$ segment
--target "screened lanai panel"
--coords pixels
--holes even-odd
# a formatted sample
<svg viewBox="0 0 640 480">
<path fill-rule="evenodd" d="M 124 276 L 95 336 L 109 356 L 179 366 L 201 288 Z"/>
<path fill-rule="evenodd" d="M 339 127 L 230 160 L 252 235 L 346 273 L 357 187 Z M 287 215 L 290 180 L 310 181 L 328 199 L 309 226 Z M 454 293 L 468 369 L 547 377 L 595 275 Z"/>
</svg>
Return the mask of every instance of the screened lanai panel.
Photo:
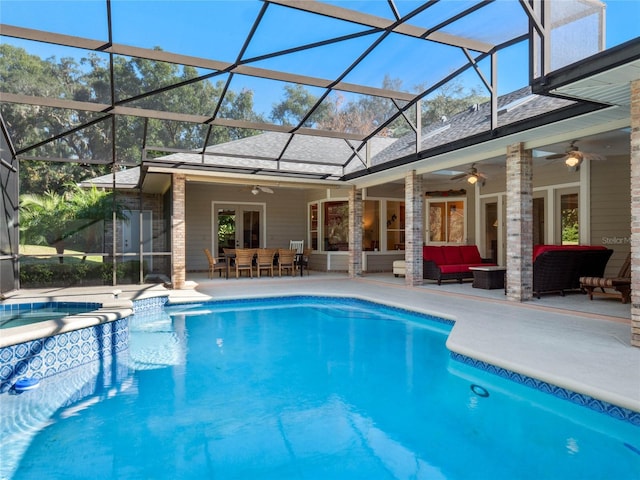
<svg viewBox="0 0 640 480">
<path fill-rule="evenodd" d="M 288 146 L 283 156 L 284 159 L 292 160 L 305 159 L 311 162 L 321 163 L 335 165 L 344 165 L 353 152 L 353 149 L 360 147 L 361 143 L 357 141 L 307 135 L 295 135 Z"/>
<path fill-rule="evenodd" d="M 111 130 L 110 122 L 105 114 L 59 108 L 21 104 L 1 103 L 0 110 L 5 120 L 8 132 L 12 136 L 16 150 L 21 153 L 31 156 L 42 156 L 48 158 L 59 158 L 79 161 L 105 158 L 105 152 L 110 151 L 109 142 Z M 110 153 L 107 158 L 111 157 Z"/>
<path fill-rule="evenodd" d="M 113 41 L 117 43 L 146 48 L 160 47 L 165 51 L 228 62 L 235 62 L 253 22 L 262 7 L 262 2 L 236 1 L 214 1 L 146 2 L 119 0 L 112 2 Z"/>
<path fill-rule="evenodd" d="M 5 92 L 50 98 L 73 100 L 95 103 L 110 103 L 108 76 L 108 54 L 77 48 L 15 38 L 0 34 L 1 62 L 3 79 L 1 90 Z M 98 85 L 104 85 L 105 89 L 100 89 Z"/>
<path fill-rule="evenodd" d="M 250 66 L 331 80 L 343 75 L 354 61 L 358 57 L 366 51 L 381 34 L 376 32 L 365 36 L 348 39 L 335 43 L 315 47 L 253 62 Z"/>
<path fill-rule="evenodd" d="M 230 118 L 249 121 L 259 121 L 281 125 L 297 126 L 310 110 L 320 96 L 325 92 L 324 88 L 244 75 L 234 74 L 225 97 L 225 101 L 217 116 L 221 118 Z"/>
<path fill-rule="evenodd" d="M 34 2 L 20 1 L 3 2 L 1 18 L 2 23 L 28 28 L 39 29 L 74 36 L 96 39 L 108 40 L 107 15 L 106 2 L 99 1 L 69 0 L 64 2 L 46 1 L 40 1 L 35 4 L 38 10 L 37 15 L 34 14 Z"/>
<path fill-rule="evenodd" d="M 332 90 L 330 94 L 325 97 L 309 118 L 308 125 L 314 128 L 330 131 L 339 131 L 359 136 L 363 138 L 388 121 L 394 115 L 398 114 L 400 108 L 404 107 L 408 102 L 398 101 L 397 105 L 390 99 L 382 97 L 358 94 L 336 90 Z M 384 132 L 390 134 L 389 128 Z M 389 127 L 394 128 L 395 124 Z"/>
<path fill-rule="evenodd" d="M 603 27 L 604 17 L 603 3 L 595 0 L 585 0 L 578 2 L 551 2 L 549 6 L 551 17 L 551 68 L 554 70 L 587 57 L 601 51 L 604 47 L 604 31 Z"/>
<path fill-rule="evenodd" d="M 310 46 L 329 43 L 336 39 L 362 34 L 371 31 L 371 27 L 365 26 L 350 22 L 270 3 L 243 56 L 243 61 L 250 61 L 250 59 L 273 54 L 287 55 L 290 50 Z M 286 28 L 286 34 L 274 35 L 274 32 L 281 32 Z M 345 44 L 341 44 L 343 48 L 350 48 Z M 343 55 L 347 55 L 350 53 L 348 49 Z"/>
<path fill-rule="evenodd" d="M 214 111 L 221 94 L 224 83 L 228 75 L 217 71 L 140 58 L 114 55 L 114 83 L 116 98 L 116 103 L 123 105 L 158 110 L 206 115 L 211 115 Z"/>
<path fill-rule="evenodd" d="M 145 125 L 147 121 L 145 118 L 125 115 L 119 115 L 115 117 L 116 136 L 115 157 L 116 162 L 119 166 L 130 165 L 139 165 L 142 160 L 143 156 Z"/>
<path fill-rule="evenodd" d="M 207 154 L 217 154 L 229 156 L 241 157 L 278 158 L 284 150 L 291 137 L 289 133 L 273 132 L 268 132 L 244 129 L 229 129 L 226 127 L 214 128 L 209 137 L 209 143 L 206 149 Z M 236 134 L 234 138 L 229 137 L 230 134 Z"/>
<path fill-rule="evenodd" d="M 398 34 L 390 34 L 373 49 L 371 53 L 361 60 L 346 77 L 345 81 L 373 87 L 381 87 L 393 80 L 400 79 L 401 83 L 396 86 L 400 91 L 413 92 L 424 90 L 426 86 L 441 80 L 469 61 L 460 48 Z"/>
<path fill-rule="evenodd" d="M 156 149 L 161 152 L 165 149 L 196 150 L 201 150 L 205 143 L 206 136 L 208 129 L 207 125 L 183 121 L 163 120 L 152 118 L 146 119 L 145 146 L 148 152 Z"/>
<path fill-rule="evenodd" d="M 499 1 L 489 3 L 443 27 L 438 31 L 445 33 L 470 39 L 494 45 L 499 45 L 512 39 L 528 33 L 528 17 L 518 1 Z"/>
</svg>

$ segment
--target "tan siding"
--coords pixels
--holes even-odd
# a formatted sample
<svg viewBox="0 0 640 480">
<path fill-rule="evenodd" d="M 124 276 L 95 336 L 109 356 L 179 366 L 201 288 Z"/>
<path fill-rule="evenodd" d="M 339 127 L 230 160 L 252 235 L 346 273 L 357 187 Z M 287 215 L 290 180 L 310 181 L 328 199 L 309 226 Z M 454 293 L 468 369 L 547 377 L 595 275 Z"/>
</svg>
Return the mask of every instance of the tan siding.
<svg viewBox="0 0 640 480">
<path fill-rule="evenodd" d="M 203 249 L 212 247 L 212 214 L 211 210 L 213 201 L 226 203 L 245 202 L 266 203 L 266 231 L 267 247 L 277 248 L 289 246 L 289 241 L 293 239 L 306 239 L 306 196 L 303 190 L 280 188 L 274 188 L 274 194 L 261 194 L 254 196 L 243 186 L 223 186 L 211 184 L 187 184 L 186 199 L 186 265 L 187 271 L 193 271 L 206 270 L 208 265 Z"/>
<path fill-rule="evenodd" d="M 534 188 L 570 183 L 575 183 L 580 181 L 580 175 L 579 171 L 571 172 L 561 160 L 557 160 L 555 161 L 547 161 L 539 163 L 534 162 L 533 173 Z"/>
<path fill-rule="evenodd" d="M 348 251 L 340 254 L 334 253 L 329 254 L 330 258 L 330 267 L 329 264 L 329 260 L 327 264 L 329 272 L 330 271 L 347 272 L 349 264 L 349 258 Z"/>
<path fill-rule="evenodd" d="M 630 169 L 628 157 L 616 157 L 600 162 L 591 162 L 591 243 L 595 245 L 604 245 L 615 251 L 608 263 L 605 274 L 609 276 L 615 276 L 619 271 L 629 251 L 631 214 L 630 209 Z"/>
<path fill-rule="evenodd" d="M 381 253 L 377 253 L 373 254 L 367 254 L 367 267 L 366 271 L 371 273 L 376 272 L 391 272 L 392 270 L 394 260 L 404 260 L 405 257 L 404 253 L 391 253 L 387 254 Z"/>
</svg>

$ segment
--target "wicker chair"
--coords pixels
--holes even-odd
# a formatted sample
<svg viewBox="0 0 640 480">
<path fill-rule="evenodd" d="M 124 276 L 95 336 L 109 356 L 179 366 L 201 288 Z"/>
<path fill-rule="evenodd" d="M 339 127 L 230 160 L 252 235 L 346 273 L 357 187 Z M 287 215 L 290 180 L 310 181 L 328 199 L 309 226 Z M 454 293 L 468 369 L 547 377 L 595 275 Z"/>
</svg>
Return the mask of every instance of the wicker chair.
<svg viewBox="0 0 640 480">
<path fill-rule="evenodd" d="M 253 259 L 255 255 L 256 251 L 255 249 L 236 249 L 235 264 L 236 274 L 236 278 L 240 278 L 241 271 L 245 270 L 249 270 L 250 277 L 253 277 Z"/>
<path fill-rule="evenodd" d="M 626 259 L 619 272 L 617 277 L 600 277 L 584 276 L 580 277 L 580 285 L 587 293 L 590 300 L 593 300 L 593 295 L 615 296 L 620 295 L 622 303 L 626 304 L 630 302 L 631 290 L 631 255 L 629 254 Z M 608 292 L 604 289 L 613 289 L 618 293 Z"/>
<path fill-rule="evenodd" d="M 226 262 L 220 260 L 212 256 L 211 251 L 207 248 L 205 248 L 204 251 L 208 261 L 209 266 L 208 273 L 208 278 L 212 279 L 215 271 L 218 271 L 221 278 L 222 272 L 226 267 Z"/>
<path fill-rule="evenodd" d="M 282 276 L 282 271 L 289 269 L 290 271 L 290 275 L 293 275 L 296 267 L 295 262 L 296 254 L 296 250 L 286 249 L 278 249 L 278 266 L 279 276 Z"/>
<path fill-rule="evenodd" d="M 261 248 L 257 250 L 256 269 L 257 276 L 260 278 L 261 270 L 268 270 L 272 278 L 274 275 L 274 259 L 277 249 L 271 249 Z"/>
</svg>

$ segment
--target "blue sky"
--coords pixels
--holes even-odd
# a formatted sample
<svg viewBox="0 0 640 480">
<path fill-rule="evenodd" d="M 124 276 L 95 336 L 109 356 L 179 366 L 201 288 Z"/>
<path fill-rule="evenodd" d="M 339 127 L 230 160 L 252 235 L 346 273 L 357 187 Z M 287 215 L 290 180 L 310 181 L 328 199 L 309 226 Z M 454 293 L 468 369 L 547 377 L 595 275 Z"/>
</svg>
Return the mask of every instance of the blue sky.
<svg viewBox="0 0 640 480">
<path fill-rule="evenodd" d="M 114 42 L 150 48 L 158 45 L 167 51 L 234 62 L 253 21 L 263 4 L 258 1 L 239 0 L 233 1 L 165 1 L 112 0 Z M 406 89 L 410 90 L 419 83 L 436 81 L 467 61 L 460 50 L 436 44 L 426 47 L 407 37 L 400 37 L 380 46 L 378 56 L 367 59 L 352 72 L 345 81 L 379 87 L 383 76 L 393 68 L 392 76 L 402 78 Z M 97 39 L 107 39 L 105 2 L 101 0 L 0 0 L 0 19 L 3 23 Z M 356 33 L 366 28 L 327 18 L 317 17 L 311 22 L 306 15 L 282 7 L 270 6 L 261 26 L 245 56 L 253 56 L 291 47 L 298 44 L 319 41 L 332 36 Z M 344 43 L 312 50 L 287 58 L 278 58 L 258 63 L 254 66 L 325 78 L 335 78 L 378 36 L 374 34 Z M 640 35 L 640 0 L 606 0 L 607 48 Z M 522 65 L 523 49 L 516 47 L 502 55 L 498 65 L 514 65 L 516 68 L 500 68 L 499 86 L 501 94 L 525 85 L 528 80 L 526 65 Z M 344 7 L 362 9 L 368 13 L 389 16 L 387 0 L 352 1 L 329 2 Z M 437 22 L 453 9 L 459 11 L 474 3 L 470 0 L 446 0 L 429 9 L 429 21 Z M 522 28 L 523 22 L 508 14 L 510 22 L 497 22 L 490 31 L 478 33 L 500 38 Z M 70 55 L 73 50 L 61 51 L 58 47 L 40 46 L 28 50 L 46 57 Z M 491 9 L 503 16 L 505 8 L 519 8 L 515 0 L 500 0 L 483 11 L 492 16 Z M 236 78 L 234 88 L 266 89 L 265 84 L 247 77 Z M 396 2 L 402 14 L 411 11 L 421 2 L 407 0 Z M 270 109 L 271 101 L 257 106 L 264 113 Z M 467 76 L 473 86 L 481 85 L 477 76 Z M 427 17 L 417 16 L 416 23 L 427 22 Z M 13 41 L 3 36 L 2 41 Z"/>
</svg>

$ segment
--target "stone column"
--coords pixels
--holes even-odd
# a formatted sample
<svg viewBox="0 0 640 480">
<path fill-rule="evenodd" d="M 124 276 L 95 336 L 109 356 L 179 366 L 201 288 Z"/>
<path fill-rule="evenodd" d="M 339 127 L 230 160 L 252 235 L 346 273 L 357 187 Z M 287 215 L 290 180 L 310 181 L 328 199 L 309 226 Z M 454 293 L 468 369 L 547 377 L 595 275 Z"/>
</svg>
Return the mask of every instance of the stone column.
<svg viewBox="0 0 640 480">
<path fill-rule="evenodd" d="M 350 278 L 360 277 L 362 273 L 363 229 L 363 211 L 362 190 L 353 186 L 349 193 L 348 201 L 349 203 L 349 263 L 348 272 Z"/>
<path fill-rule="evenodd" d="M 184 288 L 186 280 L 186 245 L 185 236 L 186 232 L 185 215 L 185 203 L 186 197 L 185 193 L 186 185 L 184 174 L 172 174 L 172 205 L 171 228 L 172 273 L 172 285 L 174 289 L 180 289 Z"/>
<path fill-rule="evenodd" d="M 636 80 L 631 83 L 631 127 L 630 140 L 631 146 L 630 169 L 631 203 L 631 327 L 631 344 L 640 348 L 640 80 Z"/>
<path fill-rule="evenodd" d="M 417 175 L 415 171 L 411 171 L 405 175 L 405 264 L 406 262 L 405 281 L 406 285 L 411 286 L 423 285 L 423 272 L 422 249 L 424 238 L 424 220 L 423 207 L 424 203 L 422 193 L 422 177 Z"/>
<path fill-rule="evenodd" d="M 533 265 L 532 261 L 533 243 L 532 231 L 533 227 L 533 193 L 532 154 L 531 150 L 525 150 L 522 144 L 514 144 L 507 147 L 506 170 L 506 201 L 507 265 L 507 299 L 517 301 L 524 301 L 532 299 L 533 281 Z"/>
</svg>

